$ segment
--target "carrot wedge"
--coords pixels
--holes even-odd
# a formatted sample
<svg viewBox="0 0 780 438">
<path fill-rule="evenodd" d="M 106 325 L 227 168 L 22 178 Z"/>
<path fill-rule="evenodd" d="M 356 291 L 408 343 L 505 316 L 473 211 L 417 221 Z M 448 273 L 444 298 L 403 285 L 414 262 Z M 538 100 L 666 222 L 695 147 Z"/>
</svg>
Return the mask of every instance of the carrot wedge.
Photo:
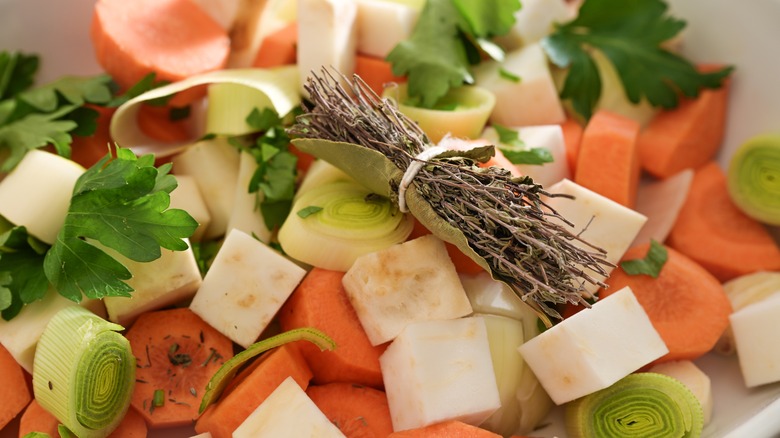
<svg viewBox="0 0 780 438">
<path fill-rule="evenodd" d="M 374 92 L 381 96 L 384 90 L 384 84 L 393 82 L 398 83 L 407 81 L 404 77 L 400 77 L 393 75 L 390 63 L 382 59 L 359 54 L 355 58 L 355 74 L 361 77 Z"/>
<path fill-rule="evenodd" d="M 572 175 L 576 172 L 576 167 L 579 150 L 583 132 L 583 128 L 577 120 L 570 116 L 560 125 L 563 133 L 566 151 L 567 164 Z"/>
<path fill-rule="evenodd" d="M 20 419 L 19 432 L 19 438 L 22 438 L 32 432 L 46 433 L 51 437 L 59 437 L 58 426 L 60 421 L 41 406 L 37 401 L 33 400 L 25 410 Z M 135 409 L 130 408 L 124 418 L 113 432 L 107 438 L 144 438 L 147 436 L 148 428 L 142 416 Z"/>
<path fill-rule="evenodd" d="M 22 412 L 32 399 L 32 394 L 25 371 L 16 361 L 6 348 L 0 344 L 0 398 L 3 402 L 0 406 L 0 430 L 13 420 L 16 416 Z"/>
<path fill-rule="evenodd" d="M 297 38 L 298 34 L 297 27 L 297 23 L 293 22 L 282 28 L 266 36 L 262 41 L 252 65 L 254 67 L 265 68 L 275 67 L 284 65 L 295 64 L 297 56 L 296 52 L 297 48 Z"/>
<path fill-rule="evenodd" d="M 636 143 L 640 127 L 636 121 L 601 109 L 592 117 L 584 129 L 579 147 L 574 181 L 579 184 L 629 208 L 634 208 L 640 175 L 640 169 Z"/>
<path fill-rule="evenodd" d="M 349 438 L 360 438 L 368 436 L 377 437 L 385 437 L 393 432 L 392 423 L 387 398 L 384 392 L 376 389 L 350 383 L 328 383 L 330 384 L 310 386 L 305 392 L 330 421 L 334 424 Z"/>
<path fill-rule="evenodd" d="M 711 162 L 696 170 L 687 197 L 667 240 L 668 245 L 699 263 L 723 283 L 738 276 L 762 270 L 780 270 L 780 249 L 766 228 L 761 224 L 743 213 L 733 202 L 728 193 L 726 177 L 723 171 L 716 162 Z"/>
</svg>

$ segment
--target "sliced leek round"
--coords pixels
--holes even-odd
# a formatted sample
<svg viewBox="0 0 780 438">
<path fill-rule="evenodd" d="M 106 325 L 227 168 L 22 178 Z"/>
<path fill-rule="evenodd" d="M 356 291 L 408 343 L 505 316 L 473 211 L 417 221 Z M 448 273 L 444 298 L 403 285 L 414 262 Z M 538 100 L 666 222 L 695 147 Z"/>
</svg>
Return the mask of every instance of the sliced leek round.
<svg viewBox="0 0 780 438">
<path fill-rule="evenodd" d="M 728 187 L 731 197 L 737 206 L 749 216 L 761 222 L 772 225 L 780 225 L 780 135 L 765 135 L 752 138 L 742 145 L 738 149 L 731 159 L 728 170 Z"/>
<path fill-rule="evenodd" d="M 699 437 L 703 427 L 703 413 L 701 405 L 693 393 L 676 379 L 661 374 L 648 372 L 631 374 L 606 388 L 573 401 L 566 405 L 565 420 L 568 436 L 572 438 L 631 437 L 663 438 L 670 437 Z"/>
<path fill-rule="evenodd" d="M 128 409 L 135 382 L 135 370 L 136 362 L 127 339 L 118 332 L 124 330 L 122 326 L 106 321 L 80 306 L 69 306 L 59 311 L 48 324 L 37 345 L 33 367 L 33 388 L 36 400 L 79 438 L 101 438 L 110 434 L 118 425 Z"/>
<path fill-rule="evenodd" d="M 293 205 L 291 213 L 279 231 L 278 239 L 286 254 L 304 263 L 320 268 L 346 272 L 359 256 L 380 250 L 395 244 L 405 241 L 411 232 L 414 224 L 411 216 L 400 212 L 397 206 L 388 199 L 377 195 L 357 183 L 346 181 L 338 181 L 313 188 L 300 195 Z"/>
</svg>

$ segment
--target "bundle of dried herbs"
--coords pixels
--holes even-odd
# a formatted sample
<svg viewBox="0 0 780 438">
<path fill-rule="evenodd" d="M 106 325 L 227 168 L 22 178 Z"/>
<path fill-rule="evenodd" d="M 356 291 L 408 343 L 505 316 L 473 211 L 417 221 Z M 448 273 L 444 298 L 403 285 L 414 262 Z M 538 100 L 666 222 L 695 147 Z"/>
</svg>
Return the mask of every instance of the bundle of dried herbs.
<svg viewBox="0 0 780 438">
<path fill-rule="evenodd" d="M 584 242 L 570 223 L 544 202 L 546 197 L 565 196 L 550 193 L 527 177 L 515 178 L 506 170 L 497 167 L 481 168 L 477 164 L 486 161 L 494 154 L 493 145 L 467 151 L 446 151 L 426 160 L 420 158 L 421 153 L 434 147 L 416 124 L 401 113 L 391 100 L 381 99 L 358 77 L 348 78 L 324 69 L 321 75 L 312 75 L 305 86 L 311 100 L 289 131 L 296 147 L 334 164 L 377 193 L 398 201 L 400 191 L 409 210 L 420 222 L 440 238 L 457 246 L 499 280 L 509 285 L 515 293 L 534 308 L 547 323 L 547 316 L 559 318 L 554 304 L 569 302 L 587 306 L 585 284 L 603 285 L 601 281 L 606 275 L 605 251 Z M 406 171 L 415 162 L 422 164 L 406 192 L 400 185 Z"/>
</svg>

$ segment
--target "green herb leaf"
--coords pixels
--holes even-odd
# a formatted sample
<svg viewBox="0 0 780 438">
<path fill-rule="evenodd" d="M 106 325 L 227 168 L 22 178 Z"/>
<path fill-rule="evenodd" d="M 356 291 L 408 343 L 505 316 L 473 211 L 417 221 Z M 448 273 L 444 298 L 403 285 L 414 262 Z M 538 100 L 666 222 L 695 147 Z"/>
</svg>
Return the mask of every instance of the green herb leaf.
<svg viewBox="0 0 780 438">
<path fill-rule="evenodd" d="M 498 135 L 500 143 L 510 146 L 521 148 L 525 147 L 525 143 L 519 138 L 519 134 L 517 130 L 509 128 L 499 124 L 495 123 L 491 125 L 495 130 Z"/>
<path fill-rule="evenodd" d="M 4 126 L 0 126 L 0 146 L 8 149 L 10 154 L 0 167 L 0 171 L 7 172 L 14 168 L 23 158 L 27 151 L 52 144 L 59 154 L 66 157 L 70 156 L 70 145 L 72 138 L 69 132 L 77 128 L 77 123 L 71 120 L 56 120 L 62 116 L 61 111 L 49 114 L 32 114 Z M 69 106 L 67 112 L 71 111 L 75 107 Z"/>
<path fill-rule="evenodd" d="M 571 99 L 574 109 L 586 119 L 591 117 L 601 92 L 601 78 L 589 50 L 600 50 L 614 66 L 622 83 L 628 99 L 635 104 L 645 97 L 651 105 L 672 108 L 678 105 L 680 93 L 689 97 L 696 97 L 702 88 L 718 88 L 732 71 L 731 67 L 712 72 L 702 73 L 692 64 L 683 58 L 663 48 L 661 44 L 678 34 L 685 27 L 685 22 L 666 15 L 667 5 L 661 0 L 585 0 L 576 19 L 557 28 L 555 32 L 542 40 L 542 44 L 550 59 L 557 66 L 570 69 L 566 77 L 561 95 L 562 99 Z"/>
<path fill-rule="evenodd" d="M 505 34 L 509 32 L 515 23 L 514 13 L 520 9 L 521 5 L 519 0 L 484 1 L 464 0 L 451 0 L 458 12 L 461 18 L 461 29 L 471 35 L 478 38 L 488 38 Z"/>
<path fill-rule="evenodd" d="M 25 54 L 16 52 L 0 52 L 0 100 L 8 99 L 29 88 L 34 82 L 34 76 L 37 71 L 39 64 L 39 60 L 38 56 Z"/>
<path fill-rule="evenodd" d="M 550 151 L 545 148 L 527 148 L 526 144 L 520 139 L 518 131 L 498 124 L 492 124 L 498 135 L 500 144 L 511 147 L 499 147 L 499 149 L 506 158 L 513 164 L 521 164 L 540 165 L 555 161 Z"/>
<path fill-rule="evenodd" d="M 169 209 L 170 193 L 176 186 L 175 178 L 168 174 L 171 165 L 154 168 L 154 156 L 148 155 L 138 158 L 128 149 L 117 148 L 115 160 L 107 156 L 85 172 L 77 181 L 67 216 L 54 244 L 45 256 L 44 269 L 46 276 L 62 295 L 79 303 L 83 294 L 90 298 L 101 298 L 107 296 L 128 296 L 132 289 L 124 281 L 131 277 L 130 272 L 118 261 L 90 241 L 96 241 L 130 259 L 141 262 L 148 262 L 161 257 L 160 247 L 172 250 L 185 250 L 188 246 L 183 239 L 192 235 L 199 224 L 184 210 Z"/>
<path fill-rule="evenodd" d="M 153 394 L 153 399 L 152 406 L 155 407 L 160 407 L 164 406 L 165 402 L 165 394 L 164 390 L 160 389 L 156 389 Z"/>
<path fill-rule="evenodd" d="M 105 106 L 112 107 L 119 107 L 127 101 L 153 89 L 163 86 L 170 82 L 164 81 L 155 81 L 156 74 L 152 72 L 146 75 L 124 93 L 116 96 L 109 101 Z M 164 98 L 151 100 L 145 103 L 155 106 L 165 105 L 173 95 Z"/>
<path fill-rule="evenodd" d="M 1 307 L 3 319 L 9 320 L 14 317 L 23 306 L 43 298 L 48 289 L 49 285 L 44 274 L 43 267 L 44 256 L 48 246 L 28 234 L 26 228 L 22 226 L 17 226 L 6 231 L 0 235 L 0 273 L 3 277 L 0 283 L 10 294 L 11 301 Z"/>
<path fill-rule="evenodd" d="M 507 70 L 502 67 L 502 68 L 499 69 L 499 76 L 505 79 L 515 83 L 520 83 L 521 81 L 521 77 Z"/>
<path fill-rule="evenodd" d="M 302 218 L 306 218 L 322 210 L 324 208 L 317 206 L 307 206 L 297 212 L 297 215 Z"/>
<path fill-rule="evenodd" d="M 665 247 L 655 240 L 651 240 L 650 246 L 647 254 L 644 259 L 637 259 L 624 261 L 620 263 L 621 268 L 629 275 L 648 275 L 656 279 L 660 274 L 661 270 L 666 262 L 668 257 L 668 253 Z"/>
</svg>

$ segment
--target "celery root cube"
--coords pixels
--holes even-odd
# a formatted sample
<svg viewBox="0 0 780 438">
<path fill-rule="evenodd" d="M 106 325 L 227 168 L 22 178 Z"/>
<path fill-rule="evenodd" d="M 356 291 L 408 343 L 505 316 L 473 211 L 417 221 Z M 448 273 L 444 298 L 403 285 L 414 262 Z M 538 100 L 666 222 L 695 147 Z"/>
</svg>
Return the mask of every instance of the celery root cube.
<svg viewBox="0 0 780 438">
<path fill-rule="evenodd" d="M 741 370 L 746 386 L 750 388 L 769 383 L 780 381 L 780 350 L 777 346 L 777 335 L 780 331 L 780 293 L 776 292 L 769 297 L 742 308 L 730 315 L 730 320 Z"/>
</svg>

